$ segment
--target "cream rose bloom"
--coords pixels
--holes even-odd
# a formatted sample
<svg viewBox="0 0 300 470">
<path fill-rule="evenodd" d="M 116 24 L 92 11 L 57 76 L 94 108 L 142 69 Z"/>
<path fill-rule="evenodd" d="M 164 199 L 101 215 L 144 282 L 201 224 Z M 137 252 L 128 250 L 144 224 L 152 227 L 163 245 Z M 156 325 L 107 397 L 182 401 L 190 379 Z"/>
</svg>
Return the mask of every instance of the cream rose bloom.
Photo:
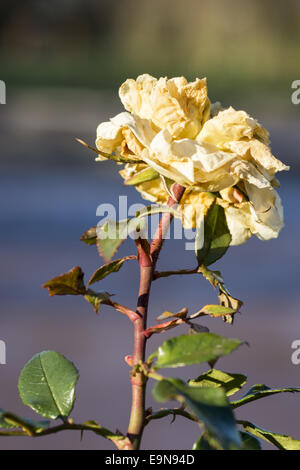
<svg viewBox="0 0 300 470">
<path fill-rule="evenodd" d="M 280 198 L 274 188 L 278 183 L 275 177 L 276 172 L 290 169 L 273 156 L 269 146 L 269 134 L 258 122 L 243 111 L 237 111 L 231 107 L 223 110 L 219 104 L 211 105 L 207 95 L 206 79 L 198 79 L 190 83 L 183 77 L 157 79 L 145 73 L 135 80 L 130 79 L 123 83 L 119 91 L 120 98 L 126 110 L 113 118 L 109 122 L 101 123 L 97 129 L 96 147 L 101 151 L 126 158 L 129 162 L 120 173 L 125 180 L 145 169 L 151 167 L 164 178 L 180 184 L 187 188 L 180 203 L 180 210 L 184 213 L 183 224 L 185 228 L 195 228 L 200 214 L 205 212 L 211 200 L 210 192 L 216 194 L 218 203 L 224 207 L 228 226 L 232 236 L 231 245 L 242 244 L 254 234 L 264 241 L 276 237 L 283 226 L 283 211 Z M 136 185 L 136 189 L 141 193 L 144 198 L 156 203 L 166 203 L 169 196 L 162 178 L 158 178 Z M 96 160 L 105 160 L 100 155 Z"/>
</svg>

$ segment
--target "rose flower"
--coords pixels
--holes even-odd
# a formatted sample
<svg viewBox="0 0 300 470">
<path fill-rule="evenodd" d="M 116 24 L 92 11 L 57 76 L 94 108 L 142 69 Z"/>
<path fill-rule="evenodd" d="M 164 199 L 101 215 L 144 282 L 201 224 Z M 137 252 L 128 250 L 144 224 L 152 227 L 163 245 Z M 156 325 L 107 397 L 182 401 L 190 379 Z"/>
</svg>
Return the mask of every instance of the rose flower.
<svg viewBox="0 0 300 470">
<path fill-rule="evenodd" d="M 269 134 L 259 123 L 244 111 L 237 111 L 231 107 L 223 110 L 218 103 L 211 105 L 207 95 L 206 79 L 198 79 L 190 83 L 183 77 L 157 79 L 145 73 L 135 80 L 129 79 L 121 85 L 119 92 L 120 98 L 126 110 L 98 126 L 96 144 L 99 151 L 125 158 L 129 161 L 120 173 L 127 185 L 137 175 L 146 175 L 135 187 L 145 199 L 162 204 L 166 203 L 169 197 L 169 188 L 175 182 L 187 188 L 179 205 L 182 215 L 182 221 L 185 228 L 194 228 L 198 226 L 202 215 L 210 204 L 212 192 L 217 198 L 217 203 L 224 208 L 228 227 L 232 236 L 231 245 L 242 244 L 254 235 L 263 240 L 267 240 L 276 237 L 283 226 L 283 211 L 280 198 L 275 189 L 279 184 L 275 176 L 276 172 L 290 169 L 271 154 L 269 143 Z M 106 160 L 104 156 L 98 156 L 97 161 Z"/>
</svg>

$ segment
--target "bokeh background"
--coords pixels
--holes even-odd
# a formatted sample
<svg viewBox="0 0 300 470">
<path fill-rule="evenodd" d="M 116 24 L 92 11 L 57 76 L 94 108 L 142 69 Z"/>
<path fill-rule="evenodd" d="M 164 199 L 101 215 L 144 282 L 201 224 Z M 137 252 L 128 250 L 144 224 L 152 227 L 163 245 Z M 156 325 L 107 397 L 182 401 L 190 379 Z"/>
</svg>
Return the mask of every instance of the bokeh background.
<svg viewBox="0 0 300 470">
<path fill-rule="evenodd" d="M 282 197 L 285 210 L 286 226 L 278 239 L 265 243 L 253 238 L 246 245 L 231 249 L 215 267 L 221 270 L 232 293 L 244 301 L 244 306 L 233 327 L 212 319 L 202 322 L 214 332 L 247 340 L 250 345 L 219 361 L 218 367 L 233 372 L 247 372 L 249 384 L 264 383 L 270 386 L 300 386 L 300 367 L 291 363 L 291 342 L 300 338 L 299 265 L 299 146 L 299 107 L 291 103 L 292 82 L 300 78 L 299 61 L 300 39 L 300 4 L 298 0 L 273 1 L 265 0 L 163 0 L 121 0 L 38 0 L 32 1 L 0 0 L 0 77 L 7 85 L 7 105 L 0 105 L 0 198 L 1 212 L 0 251 L 1 255 L 0 280 L 1 307 L 0 338 L 7 343 L 7 365 L 0 365 L 0 407 L 31 417 L 37 416 L 22 405 L 17 392 L 17 377 L 25 362 L 42 350 L 55 349 L 74 361 L 81 373 L 73 416 L 76 421 L 95 419 L 105 426 L 126 431 L 130 400 L 129 369 L 122 358 L 132 349 L 132 328 L 126 318 L 105 307 L 97 317 L 87 303 L 76 297 L 49 298 L 41 284 L 55 275 L 65 272 L 75 265 L 81 265 L 88 278 L 102 262 L 94 248 L 83 244 L 78 240 L 83 231 L 97 223 L 96 207 L 103 202 L 118 203 L 118 194 L 128 195 L 129 204 L 142 201 L 133 188 L 124 188 L 113 163 L 95 164 L 92 154 L 73 139 L 78 136 L 93 144 L 97 124 L 122 110 L 117 93 L 118 86 L 126 79 L 147 72 L 157 76 L 185 75 L 189 79 L 207 76 L 210 98 L 249 112 L 271 131 L 273 153 L 292 167 L 289 173 L 280 175 Z M 153 287 L 150 308 L 150 322 L 165 309 L 176 310 L 186 306 L 192 311 L 216 300 L 216 295 L 200 276 L 160 279 Z M 271 397 L 239 409 L 237 415 L 270 430 L 290 434 L 300 440 L 299 411 L 300 398 L 295 395 Z M 173 424 L 167 418 L 152 423 L 145 431 L 144 449 L 189 449 L 199 434 L 198 427 L 179 418 Z M 86 433 L 81 441 L 78 432 L 66 432 L 46 438 L 0 438 L 0 449 L 110 449 L 112 444 Z M 103 289 L 117 294 L 116 299 L 134 308 L 136 302 L 138 270 L 133 262 L 103 282 Z M 185 251 L 183 241 L 171 241 L 165 246 L 159 265 L 161 269 L 194 266 L 193 253 Z M 186 379 L 200 374 L 200 367 L 191 367 L 175 373 Z M 120 255 L 134 252 L 134 244 L 129 239 L 120 250 Z M 154 350 L 164 337 L 157 334 L 149 342 L 148 351 Z M 158 409 L 149 391 L 148 402 Z"/>
</svg>

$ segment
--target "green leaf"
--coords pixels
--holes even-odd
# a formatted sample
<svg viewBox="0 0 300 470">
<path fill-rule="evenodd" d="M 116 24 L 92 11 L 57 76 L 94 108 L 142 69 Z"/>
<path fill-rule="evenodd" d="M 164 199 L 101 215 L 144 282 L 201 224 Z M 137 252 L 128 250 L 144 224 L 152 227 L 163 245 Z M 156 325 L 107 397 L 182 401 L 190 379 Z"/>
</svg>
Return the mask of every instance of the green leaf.
<svg viewBox="0 0 300 470">
<path fill-rule="evenodd" d="M 300 387 L 294 388 L 288 388 L 272 389 L 267 386 L 263 384 L 255 384 L 239 401 L 232 402 L 232 407 L 236 408 L 256 400 L 272 395 L 280 393 L 291 393 L 300 392 Z"/>
<path fill-rule="evenodd" d="M 88 285 L 91 285 L 103 279 L 107 276 L 111 274 L 111 273 L 118 272 L 123 265 L 125 261 L 132 259 L 136 259 L 136 256 L 128 256 L 123 258 L 113 261 L 102 266 L 95 271 L 88 283 Z"/>
<path fill-rule="evenodd" d="M 129 220 L 124 220 L 117 222 L 109 220 L 102 225 L 97 228 L 97 246 L 99 253 L 106 261 L 110 261 L 119 247 L 124 242 L 128 235 L 128 226 Z"/>
<path fill-rule="evenodd" d="M 215 288 L 220 284 L 223 284 L 224 282 L 220 271 L 213 271 L 209 269 L 205 266 L 203 265 L 201 265 L 198 270 L 209 283 Z"/>
<path fill-rule="evenodd" d="M 37 433 L 42 430 L 47 429 L 50 425 L 50 421 L 46 420 L 37 421 L 26 418 L 22 418 L 10 412 L 6 412 L 0 408 L 0 429 L 13 429 L 20 428 L 26 431 L 30 435 Z"/>
<path fill-rule="evenodd" d="M 55 419 L 60 416 L 65 417 L 69 416 L 74 404 L 75 396 L 75 388 L 79 375 L 77 370 L 73 364 L 62 355 L 54 351 L 44 351 L 34 356 L 24 367 L 19 377 L 18 386 L 21 398 L 24 404 L 30 407 L 39 414 L 50 419 Z"/>
<path fill-rule="evenodd" d="M 228 315 L 235 313 L 235 310 L 229 307 L 225 307 L 220 305 L 206 305 L 198 312 L 197 312 L 189 317 L 192 319 L 196 318 L 200 316 L 209 315 L 213 317 L 217 317 L 221 316 Z"/>
<path fill-rule="evenodd" d="M 219 286 L 219 295 L 218 293 L 219 300 L 221 305 L 228 308 L 232 308 L 235 312 L 239 311 L 243 304 L 243 302 L 238 299 L 234 298 L 229 292 L 225 286 L 225 285 L 220 283 Z M 232 315 L 230 320 L 229 318 L 229 323 L 233 323 L 233 317 Z"/>
<path fill-rule="evenodd" d="M 229 308 L 233 309 L 233 313 L 223 315 L 223 320 L 231 324 L 233 323 L 235 313 L 239 311 L 243 304 L 243 302 L 238 299 L 234 298 L 229 292 L 225 285 L 220 272 L 218 271 L 212 271 L 203 265 L 199 266 L 199 272 L 207 279 L 214 288 L 219 287 L 219 293 L 218 295 L 220 304 L 222 307 Z"/>
<path fill-rule="evenodd" d="M 238 423 L 242 425 L 245 431 L 254 436 L 263 439 L 268 442 L 272 444 L 276 447 L 281 450 L 300 450 L 300 440 L 297 440 L 287 435 L 280 434 L 271 432 L 261 428 L 254 424 L 248 421 L 238 421 Z"/>
<path fill-rule="evenodd" d="M 228 339 L 222 336 L 210 333 L 199 333 L 191 335 L 183 335 L 176 337 L 174 337 L 164 342 L 152 356 L 157 356 L 157 361 L 154 368 L 180 367 L 199 363 L 212 361 L 222 356 L 229 354 L 242 344 L 242 341 L 237 339 Z"/>
<path fill-rule="evenodd" d="M 189 381 L 189 385 L 192 386 L 213 387 L 218 388 L 222 387 L 227 396 L 231 396 L 240 390 L 245 384 L 247 380 L 247 376 L 240 374 L 233 374 L 225 372 L 215 369 L 211 369 L 203 374 L 197 378 Z"/>
<path fill-rule="evenodd" d="M 205 431 L 193 445 L 193 450 L 222 450 L 219 443 L 215 438 L 211 436 L 209 432 Z M 260 442 L 254 437 L 249 434 L 244 432 L 240 432 L 240 436 L 242 441 L 242 450 L 261 450 Z"/>
<path fill-rule="evenodd" d="M 202 234 L 203 226 L 198 232 L 196 236 L 195 247 L 196 245 L 196 254 L 199 265 L 204 264 L 205 266 L 209 266 L 223 256 L 226 252 L 231 241 L 231 235 L 228 228 L 224 209 L 215 202 L 214 202 L 209 209 L 204 219 L 204 239 L 203 246 L 198 247 L 199 238 Z"/>
<path fill-rule="evenodd" d="M 193 450 L 222 450 L 217 440 L 211 436 L 208 432 L 204 432 L 193 445 Z"/>
<path fill-rule="evenodd" d="M 0 409 L 0 429 L 12 429 L 16 427 L 16 426 L 6 421 L 5 416 L 6 413 L 5 412 L 1 407 Z"/>
<path fill-rule="evenodd" d="M 144 169 L 133 176 L 125 180 L 124 185 L 136 185 L 154 180 L 155 179 L 159 178 L 159 173 L 149 166 L 148 168 Z"/>
<path fill-rule="evenodd" d="M 48 288 L 50 296 L 59 295 L 85 295 L 86 289 L 83 281 L 84 275 L 80 267 L 76 266 L 73 269 L 66 273 L 56 277 L 45 283 L 42 287 L 44 288 Z"/>
<path fill-rule="evenodd" d="M 95 245 L 97 241 L 97 231 L 96 233 L 97 226 L 95 226 L 91 228 L 84 232 L 80 239 L 80 240 L 89 245 Z"/>
<path fill-rule="evenodd" d="M 261 446 L 259 440 L 253 436 L 252 436 L 248 433 L 244 432 L 240 432 L 241 437 L 243 444 L 243 450 L 261 450 Z"/>
<path fill-rule="evenodd" d="M 135 218 L 123 220 L 117 222 L 112 220 L 108 220 L 103 224 L 97 227 L 97 247 L 100 255 L 108 262 L 111 260 L 117 250 L 129 235 L 135 234 L 135 232 L 141 234 L 141 236 L 145 237 L 144 231 L 146 222 L 143 220 L 138 220 Z"/>
<path fill-rule="evenodd" d="M 165 402 L 169 400 L 177 400 L 186 404 L 191 411 L 206 427 L 209 431 L 220 443 L 224 449 L 235 449 L 240 447 L 241 442 L 232 411 L 224 393 L 221 389 L 198 387 L 192 387 L 186 384 L 179 379 L 172 378 L 162 380 L 157 383 L 153 389 L 153 395 L 156 400 L 160 402 Z"/>
<path fill-rule="evenodd" d="M 113 295 L 108 293 L 104 291 L 96 293 L 90 289 L 89 289 L 84 297 L 93 307 L 95 312 L 98 313 L 101 304 L 110 305 L 111 305 L 110 297 Z"/>
<path fill-rule="evenodd" d="M 186 308 L 184 308 L 179 311 L 180 312 L 173 313 L 169 311 L 166 311 L 162 313 L 158 318 L 157 316 L 157 321 L 166 320 L 164 319 L 173 318 L 181 318 L 185 319 L 187 315 L 188 311 L 188 309 Z"/>
</svg>

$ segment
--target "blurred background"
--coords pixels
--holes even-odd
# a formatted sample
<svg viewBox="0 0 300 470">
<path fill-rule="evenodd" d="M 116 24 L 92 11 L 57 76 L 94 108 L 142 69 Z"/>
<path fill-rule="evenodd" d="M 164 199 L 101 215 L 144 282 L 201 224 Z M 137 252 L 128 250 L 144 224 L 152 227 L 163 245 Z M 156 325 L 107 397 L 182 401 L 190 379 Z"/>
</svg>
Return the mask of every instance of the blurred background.
<svg viewBox="0 0 300 470">
<path fill-rule="evenodd" d="M 125 317 L 105 307 L 97 317 L 83 299 L 68 297 L 49 298 L 41 283 L 80 264 L 88 278 L 102 262 L 94 248 L 82 244 L 79 239 L 84 230 L 97 224 L 96 209 L 99 204 L 111 202 L 117 205 L 119 194 L 127 195 L 129 204 L 142 201 L 133 188 L 124 188 L 113 163 L 95 163 L 92 154 L 77 143 L 74 138 L 79 136 L 93 145 L 97 124 L 123 110 L 116 91 L 124 79 L 146 72 L 158 77 L 184 75 L 189 79 L 207 76 L 210 98 L 246 110 L 264 124 L 271 133 L 273 153 L 292 168 L 290 173 L 279 175 L 282 186 L 280 192 L 285 210 L 286 226 L 278 239 L 265 243 L 253 238 L 246 245 L 231 249 L 215 267 L 221 270 L 229 289 L 245 303 L 233 326 L 212 319 L 202 322 L 214 332 L 246 340 L 251 344 L 217 363 L 224 371 L 248 373 L 249 387 L 255 383 L 265 383 L 270 386 L 300 386 L 300 367 L 291 363 L 291 343 L 300 337 L 298 266 L 300 226 L 298 212 L 299 202 L 299 119 L 300 107 L 291 103 L 292 82 L 300 78 L 299 61 L 300 39 L 300 4 L 298 0 L 243 0 L 176 0 L 121 0 L 38 0 L 32 1 L 0 0 L 0 80 L 6 81 L 7 105 L 0 105 L 0 201 L 1 209 L 0 254 L 1 258 L 0 279 L 1 310 L 0 337 L 7 344 L 7 365 L 0 365 L 0 407 L 33 418 L 38 416 L 23 406 L 17 392 L 17 377 L 25 362 L 42 350 L 55 349 L 74 361 L 81 373 L 73 416 L 76 421 L 95 419 L 105 426 L 126 432 L 130 400 L 129 369 L 123 359 L 132 349 L 132 328 Z M 165 309 L 176 311 L 187 305 L 194 312 L 205 304 L 216 302 L 216 295 L 200 276 L 161 279 L 153 286 L 149 317 L 151 323 Z M 271 397 L 239 409 L 237 415 L 275 432 L 288 433 L 300 440 L 299 397 L 295 395 Z M 44 438 L 0 438 L 0 449 L 112 449 L 111 443 L 85 433 L 81 442 L 78 432 L 66 432 Z M 146 428 L 143 447 L 147 449 L 189 449 L 199 435 L 198 427 L 179 418 L 173 424 L 166 418 Z M 116 300 L 133 308 L 136 302 L 138 273 L 136 264 L 132 262 L 102 283 L 101 289 L 116 293 Z M 193 253 L 185 251 L 183 240 L 166 243 L 159 265 L 160 269 L 194 266 Z M 198 375 L 203 368 L 191 367 L 175 373 L 185 379 Z M 153 336 L 148 344 L 148 352 L 153 351 L 169 334 Z M 134 253 L 134 244 L 129 239 L 120 250 L 120 255 Z M 160 405 L 153 403 L 149 389 L 148 403 L 156 410 Z"/>
</svg>

